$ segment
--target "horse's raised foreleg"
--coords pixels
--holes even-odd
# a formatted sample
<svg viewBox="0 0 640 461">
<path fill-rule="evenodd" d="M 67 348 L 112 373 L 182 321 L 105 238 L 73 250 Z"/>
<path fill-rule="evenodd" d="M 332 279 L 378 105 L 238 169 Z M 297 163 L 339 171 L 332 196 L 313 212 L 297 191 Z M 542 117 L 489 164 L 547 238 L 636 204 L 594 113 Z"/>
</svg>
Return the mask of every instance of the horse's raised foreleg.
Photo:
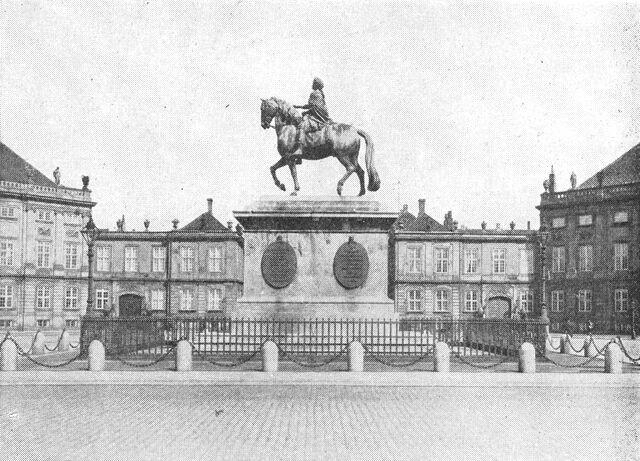
<svg viewBox="0 0 640 461">
<path fill-rule="evenodd" d="M 296 165 L 296 161 L 295 159 L 289 162 L 289 164 L 290 171 L 294 182 L 294 192 L 290 195 L 297 195 L 297 193 L 300 189 L 299 183 L 298 182 Z"/>
<path fill-rule="evenodd" d="M 342 190 L 345 182 L 356 169 L 356 167 L 349 158 L 337 156 L 337 158 L 340 162 L 347 170 L 344 176 L 338 181 L 337 188 L 337 192 L 339 196 L 341 196 Z"/>
<path fill-rule="evenodd" d="M 280 182 L 277 177 L 276 172 L 278 169 L 284 166 L 288 163 L 286 159 L 283 157 L 279 160 L 273 165 L 270 168 L 271 173 L 274 180 L 275 185 L 281 189 L 283 191 L 287 190 L 286 189 L 285 185 Z"/>
</svg>

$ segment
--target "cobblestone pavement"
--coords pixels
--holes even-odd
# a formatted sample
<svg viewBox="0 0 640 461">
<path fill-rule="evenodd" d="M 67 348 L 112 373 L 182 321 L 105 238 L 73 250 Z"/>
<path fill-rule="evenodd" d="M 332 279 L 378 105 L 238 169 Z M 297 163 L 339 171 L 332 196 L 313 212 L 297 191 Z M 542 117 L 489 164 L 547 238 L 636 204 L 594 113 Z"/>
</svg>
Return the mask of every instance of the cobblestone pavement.
<svg viewBox="0 0 640 461">
<path fill-rule="evenodd" d="M 449 388 L 310 386 L 213 386 L 68 385 L 64 386 L 0 386 L 0 451 L 3 459 L 235 459 L 342 459 L 474 459 L 537 460 L 638 459 L 640 420 L 638 388 L 575 387 L 515 388 L 461 387 Z"/>
</svg>

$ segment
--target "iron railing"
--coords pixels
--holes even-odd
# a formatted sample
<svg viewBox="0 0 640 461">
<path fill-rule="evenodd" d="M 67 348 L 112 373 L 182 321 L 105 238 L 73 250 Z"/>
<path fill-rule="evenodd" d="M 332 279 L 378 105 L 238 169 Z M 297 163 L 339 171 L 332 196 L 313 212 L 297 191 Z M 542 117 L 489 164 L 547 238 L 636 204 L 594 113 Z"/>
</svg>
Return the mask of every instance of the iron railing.
<svg viewBox="0 0 640 461">
<path fill-rule="evenodd" d="M 182 339 L 188 340 L 200 355 L 246 355 L 258 351 L 267 340 L 274 341 L 285 353 L 304 355 L 329 355 L 341 353 L 354 339 L 360 342 L 370 353 L 387 356 L 417 356 L 427 354 L 438 341 L 446 342 L 456 354 L 469 356 L 516 355 L 519 347 L 524 342 L 531 342 L 538 348 L 544 350 L 546 324 L 536 320 L 466 319 L 298 319 L 192 318 L 105 318 L 83 317 L 81 327 L 81 342 L 84 350 L 94 338 L 100 340 L 104 345 L 108 356 L 131 354 L 143 356 L 155 356 L 163 353 Z"/>
</svg>

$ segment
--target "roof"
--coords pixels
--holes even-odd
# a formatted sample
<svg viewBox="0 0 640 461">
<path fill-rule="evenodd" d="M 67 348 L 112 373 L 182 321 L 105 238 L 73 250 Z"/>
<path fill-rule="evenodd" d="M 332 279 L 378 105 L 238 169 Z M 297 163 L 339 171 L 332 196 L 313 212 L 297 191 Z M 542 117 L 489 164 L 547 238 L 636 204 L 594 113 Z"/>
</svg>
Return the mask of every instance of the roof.
<svg viewBox="0 0 640 461">
<path fill-rule="evenodd" d="M 400 213 L 393 225 L 394 228 L 399 229 L 404 229 L 411 223 L 416 220 L 416 216 L 409 212 L 407 207 L 405 206 Z"/>
<path fill-rule="evenodd" d="M 0 142 L 0 181 L 4 181 L 28 184 L 33 184 L 50 187 L 56 187 L 55 183 L 14 152 L 7 146 Z M 30 181 L 27 173 L 30 169 L 33 174 Z"/>
<path fill-rule="evenodd" d="M 225 226 L 218 221 L 211 213 L 207 211 L 195 219 L 185 226 L 179 229 L 181 231 L 189 231 L 212 232 L 232 232 Z"/>
<path fill-rule="evenodd" d="M 584 189 L 600 187 L 598 176 L 602 173 L 602 186 L 610 186 L 623 185 L 633 183 L 640 182 L 640 143 L 607 166 L 581 184 L 577 189 Z"/>
<path fill-rule="evenodd" d="M 425 213 L 419 213 L 417 217 L 404 228 L 405 231 L 421 232 L 440 231 L 448 231 L 445 227 L 434 219 Z"/>
</svg>

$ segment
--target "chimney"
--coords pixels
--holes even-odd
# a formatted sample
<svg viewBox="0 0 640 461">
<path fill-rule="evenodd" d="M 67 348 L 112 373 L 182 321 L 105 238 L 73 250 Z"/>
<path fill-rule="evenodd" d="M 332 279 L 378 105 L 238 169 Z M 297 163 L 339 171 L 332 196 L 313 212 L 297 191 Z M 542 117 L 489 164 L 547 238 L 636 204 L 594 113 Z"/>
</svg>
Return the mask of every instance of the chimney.
<svg viewBox="0 0 640 461">
<path fill-rule="evenodd" d="M 482 230 L 486 230 L 487 223 L 485 222 L 487 221 L 483 221 L 481 224 L 481 226 Z"/>
<path fill-rule="evenodd" d="M 531 230 L 531 222 L 529 221 L 527 221 L 527 230 Z"/>
<path fill-rule="evenodd" d="M 149 219 L 145 219 L 144 224 L 143 222 L 145 229 L 146 233 L 147 232 L 149 231 L 150 221 Z"/>
<path fill-rule="evenodd" d="M 500 230 L 501 228 L 500 223 L 496 223 L 496 230 Z"/>
<path fill-rule="evenodd" d="M 402 210 L 403 214 L 404 213 L 408 212 L 408 205 L 406 204 L 404 204 Z"/>
<path fill-rule="evenodd" d="M 510 229 L 513 230 L 515 229 L 516 224 L 513 220 L 510 224 Z"/>
<path fill-rule="evenodd" d="M 227 223 L 227 227 L 229 231 L 232 231 L 233 229 L 233 223 L 230 219 Z"/>
<path fill-rule="evenodd" d="M 173 221 L 172 219 L 173 228 L 175 231 L 178 227 L 179 221 L 176 217 Z"/>
<path fill-rule="evenodd" d="M 419 205 L 418 210 L 418 214 L 420 215 L 424 215 L 425 213 L 425 204 L 426 200 L 424 199 L 419 199 L 418 202 Z"/>
<path fill-rule="evenodd" d="M 212 204 L 213 200 L 212 198 L 208 198 L 207 200 L 208 208 L 208 213 L 211 214 L 212 214 Z"/>
<path fill-rule="evenodd" d="M 604 177 L 604 173 L 603 171 L 599 171 L 596 175 L 596 176 L 598 183 L 598 187 L 602 187 L 603 185 Z"/>
</svg>

